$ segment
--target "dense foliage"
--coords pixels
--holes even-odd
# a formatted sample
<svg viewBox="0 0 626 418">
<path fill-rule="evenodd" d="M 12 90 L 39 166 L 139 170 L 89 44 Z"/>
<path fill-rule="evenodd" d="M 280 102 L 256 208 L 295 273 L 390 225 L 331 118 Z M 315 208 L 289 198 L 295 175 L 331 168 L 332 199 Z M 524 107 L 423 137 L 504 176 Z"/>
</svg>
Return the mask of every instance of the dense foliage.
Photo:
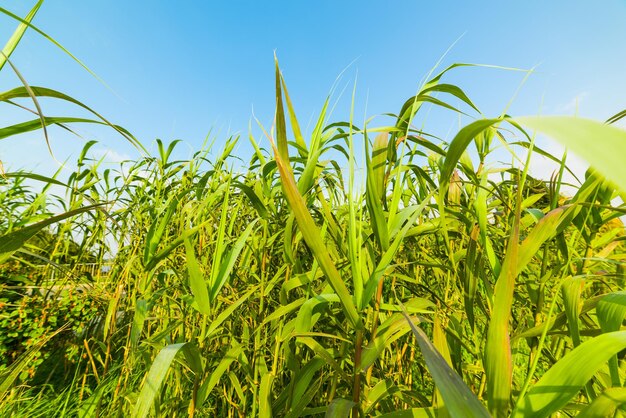
<svg viewBox="0 0 626 418">
<path fill-rule="evenodd" d="M 0 373 L 0 416 L 243 416 L 521 417 L 619 415 L 626 396 L 623 352 L 626 348 L 624 274 L 623 182 L 610 160 L 564 192 L 565 157 L 551 155 L 536 146 L 521 124 L 576 143 L 589 139 L 623 149 L 626 133 L 610 125 L 577 119 L 480 118 L 463 127 L 449 144 L 410 123 L 423 106 L 441 107 L 451 112 L 479 112 L 460 88 L 442 81 L 453 66 L 430 78 L 385 126 L 357 126 L 351 121 L 327 121 L 326 104 L 308 140 L 302 134 L 284 80 L 276 67 L 276 124 L 266 133 L 270 148 L 249 135 L 254 152 L 245 169 L 231 153 L 239 138 L 228 138 L 220 150 L 203 149 L 186 161 L 173 159 L 177 142 L 157 142 L 158 153 L 106 169 L 88 155 L 93 142 L 86 143 L 75 172 L 65 180 L 28 173 L 5 173 L 0 181 L 0 278 L 0 353 L 4 368 Z M 86 106 L 53 90 L 25 85 L 0 94 L 4 104 L 50 97 Z M 528 163 L 538 154 L 554 161 L 560 167 L 548 181 L 533 178 Z M 516 163 L 493 165 L 490 160 L 501 143 Z M 70 118 L 47 118 L 35 109 L 37 127 L 71 123 Z M 104 123 L 142 150 L 131 135 L 94 112 L 94 123 Z M 0 128 L 2 134 L 25 132 L 35 128 L 24 124 Z M 52 186 L 66 190 L 58 199 L 50 190 Z"/>
</svg>

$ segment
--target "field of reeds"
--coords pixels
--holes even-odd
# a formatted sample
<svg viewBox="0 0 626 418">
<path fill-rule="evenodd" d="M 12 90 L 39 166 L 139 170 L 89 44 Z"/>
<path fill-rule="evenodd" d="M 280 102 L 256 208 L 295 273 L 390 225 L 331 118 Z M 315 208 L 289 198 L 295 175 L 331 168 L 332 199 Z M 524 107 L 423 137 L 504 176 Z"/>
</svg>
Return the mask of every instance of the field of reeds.
<svg viewBox="0 0 626 418">
<path fill-rule="evenodd" d="M 4 106 L 20 106 L 32 120 L 0 128 L 0 140 L 35 130 L 47 140 L 47 126 L 70 129 L 76 122 L 106 125 L 122 140 L 130 141 L 144 156 L 111 169 L 89 155 L 94 142 L 86 142 L 73 174 L 63 178 L 30 172 L 1 172 L 0 196 L 0 417 L 301 417 L 626 417 L 626 331 L 623 326 L 626 313 L 626 236 L 622 220 L 626 188 L 626 131 L 615 126 L 626 110 L 602 122 L 570 117 L 515 117 L 504 114 L 486 118 L 460 87 L 445 82 L 448 71 L 463 71 L 462 64 L 436 71 L 381 125 L 330 119 L 326 102 L 310 135 L 304 135 L 276 61 L 274 124 L 264 127 L 264 136 L 219 138 L 186 160 L 174 160 L 177 142 L 156 142 L 158 152 L 151 156 L 132 134 L 79 101 L 50 88 L 29 85 L 9 58 L 27 29 L 56 42 L 30 23 L 41 2 L 23 19 L 1 9 L 16 20 L 17 29 L 0 56 L 0 74 L 16 73 L 23 84 L 0 94 Z M 448 143 L 411 123 L 428 106 L 473 117 Z M 569 170 L 565 155 L 552 155 L 534 144 L 538 133 L 548 135 L 584 157 L 594 166 L 575 184 L 564 183 Z M 43 115 L 38 101 L 43 98 L 60 100 L 92 114 L 92 119 Z M 550 179 L 533 178 L 529 163 L 540 155 L 558 167 Z M 233 155 L 234 146 L 245 140 L 253 146 L 252 156 Z M 492 164 L 492 153 L 505 151 L 511 164 Z"/>
</svg>

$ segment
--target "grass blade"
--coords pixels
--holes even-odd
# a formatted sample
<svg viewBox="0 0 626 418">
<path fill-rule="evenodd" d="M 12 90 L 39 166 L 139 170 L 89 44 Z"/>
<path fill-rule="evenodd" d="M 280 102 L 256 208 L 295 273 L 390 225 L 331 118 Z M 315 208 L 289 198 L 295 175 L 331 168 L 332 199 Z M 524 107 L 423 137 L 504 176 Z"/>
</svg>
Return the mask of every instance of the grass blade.
<svg viewBox="0 0 626 418">
<path fill-rule="evenodd" d="M 622 406 L 626 401 L 626 388 L 622 387 L 617 388 L 608 388 L 595 399 L 591 404 L 581 411 L 577 418 L 600 418 L 613 417 L 618 407 Z"/>
<path fill-rule="evenodd" d="M 596 312 L 601 330 L 606 333 L 620 330 L 624 319 L 626 316 L 626 292 L 622 291 L 609 294 L 600 299 L 596 308 Z M 617 356 L 614 355 L 609 361 L 609 366 L 613 387 L 621 386 Z"/>
<path fill-rule="evenodd" d="M 189 276 L 189 285 L 190 287 L 199 311 L 206 315 L 210 315 L 210 303 L 209 294 L 206 283 L 201 271 L 193 248 L 186 234 L 184 236 L 184 243 L 186 255 L 186 263 Z"/>
<path fill-rule="evenodd" d="M 4 235 L 0 236 L 0 263 L 4 263 L 16 251 L 22 247 L 25 243 L 39 232 L 48 226 L 61 221 L 82 213 L 101 208 L 105 204 L 96 204 L 76 209 L 57 215 L 36 223 L 8 233 Z"/>
<path fill-rule="evenodd" d="M 486 418 L 490 417 L 489 413 L 478 399 L 471 391 L 458 374 L 452 369 L 430 341 L 427 336 L 421 329 L 416 326 L 406 312 L 402 313 L 409 324 L 415 336 L 429 371 L 446 405 L 449 415 L 453 418 L 470 418 L 479 417 Z"/>
<path fill-rule="evenodd" d="M 557 363 L 552 366 L 518 403 L 516 408 L 512 415 L 513 418 L 531 417 L 542 418 L 547 417 L 567 404 L 607 361 L 614 355 L 626 347 L 626 331 L 619 331 L 600 335 L 583 343 L 560 359 Z"/>
<path fill-rule="evenodd" d="M 2 50 L 2 54 L 0 54 L 0 70 L 1 70 L 19 43 L 30 23 L 36 14 L 43 2 L 43 0 L 39 0 L 35 5 L 29 12 L 24 19 L 18 19 L 22 21 L 21 22 L 11 36 L 5 45 Z"/>
<path fill-rule="evenodd" d="M 221 261 L 217 277 L 211 279 L 211 286 L 209 296 L 212 301 L 216 299 L 219 292 L 229 277 L 232 271 L 236 261 L 239 256 L 258 221 L 259 220 L 253 220 L 247 227 L 239 237 L 231 249 L 229 250 Z"/>
<path fill-rule="evenodd" d="M 180 343 L 169 345 L 163 348 L 159 353 L 153 362 L 147 375 L 132 413 L 132 418 L 144 418 L 148 416 L 153 405 L 160 391 L 161 386 L 163 383 L 174 359 L 185 346 L 191 343 Z"/>
<path fill-rule="evenodd" d="M 0 101 L 10 102 L 10 100 L 15 98 L 38 97 L 43 97 L 54 98 L 74 104 L 86 110 L 101 120 L 105 124 L 117 131 L 134 146 L 147 154 L 147 151 L 136 138 L 127 131 L 115 125 L 93 109 L 80 101 L 70 96 L 55 90 L 43 87 L 35 86 L 23 87 L 18 87 L 11 90 L 0 93 Z"/>
<path fill-rule="evenodd" d="M 204 401 L 219 382 L 222 376 L 232 363 L 236 361 L 243 352 L 242 345 L 233 340 L 232 346 L 226 353 L 216 366 L 212 369 L 211 373 L 200 389 L 198 395 L 198 405 L 201 406 Z"/>
<path fill-rule="evenodd" d="M 437 418 L 438 416 L 436 410 L 433 408 L 410 408 L 412 409 L 401 410 L 389 413 L 384 414 L 379 416 L 379 418 Z"/>
<path fill-rule="evenodd" d="M 582 302 L 581 295 L 585 282 L 584 278 L 578 277 L 564 279 L 561 289 L 563 301 L 568 322 L 568 328 L 575 348 L 580 344 L 580 331 L 579 316 L 582 310 Z"/>
<path fill-rule="evenodd" d="M 557 228 L 568 215 L 568 207 L 561 207 L 552 211 L 541 219 L 535 226 L 521 244 L 518 243 L 519 231 L 517 221 L 507 247 L 507 252 L 495 285 L 493 313 L 489 325 L 484 363 L 487 376 L 490 411 L 495 415 L 499 416 L 504 415 L 508 408 L 512 381 L 513 367 L 511 353 L 509 326 L 517 276 L 521 273 L 544 243 L 557 232 Z"/>
<path fill-rule="evenodd" d="M 262 376 L 259 389 L 259 418 L 271 418 L 272 416 L 271 398 L 273 379 L 274 381 L 274 376 L 268 373 Z"/>
<path fill-rule="evenodd" d="M 355 404 L 353 401 L 347 399 L 339 398 L 334 398 L 328 406 L 326 411 L 325 418 L 349 418 L 351 411 Z"/>
<path fill-rule="evenodd" d="M 358 329 L 362 329 L 362 321 L 356 309 L 353 299 L 340 274 L 331 258 L 313 218 L 308 211 L 305 201 L 299 191 L 291 169 L 288 164 L 289 156 L 285 159 L 282 152 L 276 147 L 272 140 L 276 160 L 286 198 L 293 213 L 305 241 L 310 248 L 324 273 L 330 285 L 340 298 L 343 309 L 353 326 Z M 277 119 L 285 121 L 281 105 L 277 110 Z M 277 88 L 280 89 L 280 84 L 277 80 Z M 281 93 L 277 92 L 277 99 Z M 281 76 L 277 71 L 277 77 Z"/>
</svg>

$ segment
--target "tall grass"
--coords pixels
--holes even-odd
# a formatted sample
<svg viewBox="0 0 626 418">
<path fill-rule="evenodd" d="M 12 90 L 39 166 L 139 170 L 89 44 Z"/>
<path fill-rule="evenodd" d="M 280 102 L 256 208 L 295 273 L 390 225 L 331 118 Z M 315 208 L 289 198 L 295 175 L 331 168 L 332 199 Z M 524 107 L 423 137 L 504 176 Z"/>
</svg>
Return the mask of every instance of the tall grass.
<svg viewBox="0 0 626 418">
<path fill-rule="evenodd" d="M 0 416 L 164 416 L 494 417 L 621 416 L 626 394 L 622 352 L 626 348 L 624 278 L 624 205 L 614 203 L 626 190 L 620 157 L 626 149 L 626 132 L 607 124 L 572 118 L 483 118 L 461 88 L 443 82 L 453 66 L 430 78 L 385 126 L 356 126 L 352 120 L 331 122 L 325 105 L 309 138 L 305 137 L 276 62 L 276 117 L 263 138 L 248 137 L 254 151 L 247 168 L 235 171 L 233 149 L 241 137 L 226 138 L 222 149 L 204 148 L 188 160 L 173 160 L 177 143 L 156 142 L 157 153 L 105 169 L 89 156 L 90 141 L 79 156 L 76 172 L 65 179 L 21 172 L 4 174 L 0 188 L 3 216 L 0 226 L 2 350 L 7 354 L 0 380 Z M 587 157 L 594 166 L 569 197 L 561 193 L 567 162 L 535 146 L 533 128 L 546 133 Z M 447 143 L 411 123 L 425 104 L 476 117 Z M 6 104 L 48 96 L 74 103 L 142 149 L 130 134 L 78 101 L 53 90 L 28 85 L 0 94 Z M 0 130 L 8 135 L 85 119 L 47 117 L 35 106 L 36 120 Z M 488 163 L 498 144 L 527 152 L 527 159 L 516 165 L 494 166 Z M 534 178 L 528 168 L 534 155 L 546 156 L 561 165 L 549 182 Z M 41 3 L 21 23 L 3 53 L 7 59 Z M 85 263 L 111 266 L 105 274 L 84 273 Z M 62 186 L 67 193 L 55 199 L 48 190 L 51 185 Z M 357 140 L 364 144 L 365 155 L 355 154 Z M 357 177 L 359 163 L 366 169 L 362 182 Z M 41 191 L 25 180 L 43 182 Z"/>
</svg>

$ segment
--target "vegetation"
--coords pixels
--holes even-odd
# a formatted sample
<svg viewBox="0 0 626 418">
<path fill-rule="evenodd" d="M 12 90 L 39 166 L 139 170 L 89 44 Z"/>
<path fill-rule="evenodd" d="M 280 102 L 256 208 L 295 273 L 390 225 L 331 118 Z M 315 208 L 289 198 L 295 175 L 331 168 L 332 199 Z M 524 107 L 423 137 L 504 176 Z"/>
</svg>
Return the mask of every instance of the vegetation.
<svg viewBox="0 0 626 418">
<path fill-rule="evenodd" d="M 240 138 L 228 138 L 219 153 L 207 146 L 186 162 L 171 158 L 177 144 L 157 141 L 158 152 L 107 170 L 89 156 L 90 141 L 79 157 L 76 172 L 64 179 L 23 172 L 4 173 L 0 182 L 0 292 L 1 416 L 96 416 L 109 417 L 184 416 L 473 417 L 624 416 L 626 332 L 622 326 L 626 313 L 624 228 L 620 218 L 625 212 L 626 173 L 620 157 L 626 154 L 626 132 L 611 125 L 625 115 L 624 111 L 604 123 L 575 118 L 485 118 L 460 88 L 444 82 L 448 68 L 430 78 L 384 127 L 329 121 L 326 102 L 310 137 L 304 137 L 277 63 L 275 125 L 265 133 L 271 148 L 250 135 L 253 153 L 246 168 L 239 169 L 231 152 Z M 71 123 L 103 123 L 145 152 L 132 135 L 75 99 L 50 89 L 30 85 L 22 78 L 23 85 L 0 94 L 4 105 L 25 107 L 36 119 L 0 129 L 0 139 L 53 125 L 71 129 Z M 569 196 L 562 192 L 566 161 L 535 146 L 533 130 L 543 132 L 583 153 L 593 166 Z M 477 116 L 448 143 L 412 125 L 412 120 L 426 105 Z M 93 113 L 93 119 L 44 116 L 37 102 L 40 97 L 56 98 Z M 534 155 L 546 156 L 561 167 L 548 182 L 535 178 L 527 171 Z M 9 62 L 11 53 L 30 23 L 41 1 L 25 19 L 18 18 L 19 26 L 0 56 L 0 69 Z M 511 153 L 512 164 L 495 166 L 488 162 L 499 145 Z M 64 188 L 65 196 L 54 196 L 52 186 Z M 365 145 L 364 155 L 357 155 L 357 141 Z M 94 263 L 100 267 L 87 273 L 83 266 Z"/>
</svg>

